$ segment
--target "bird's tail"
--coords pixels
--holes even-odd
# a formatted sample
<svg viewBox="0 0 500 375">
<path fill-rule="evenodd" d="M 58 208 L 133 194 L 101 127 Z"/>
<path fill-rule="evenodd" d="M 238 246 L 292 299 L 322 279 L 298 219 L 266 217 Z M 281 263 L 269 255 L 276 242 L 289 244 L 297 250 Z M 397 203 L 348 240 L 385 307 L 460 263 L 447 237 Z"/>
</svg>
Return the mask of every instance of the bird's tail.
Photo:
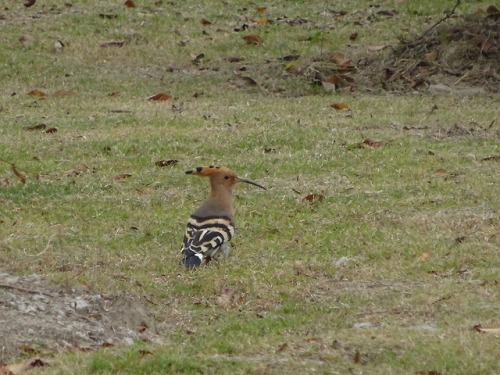
<svg viewBox="0 0 500 375">
<path fill-rule="evenodd" d="M 182 250 L 182 252 L 183 256 L 181 262 L 185 267 L 190 268 L 197 267 L 201 265 L 203 259 L 203 255 L 199 253 L 193 252 L 195 251 L 188 249 Z"/>
</svg>

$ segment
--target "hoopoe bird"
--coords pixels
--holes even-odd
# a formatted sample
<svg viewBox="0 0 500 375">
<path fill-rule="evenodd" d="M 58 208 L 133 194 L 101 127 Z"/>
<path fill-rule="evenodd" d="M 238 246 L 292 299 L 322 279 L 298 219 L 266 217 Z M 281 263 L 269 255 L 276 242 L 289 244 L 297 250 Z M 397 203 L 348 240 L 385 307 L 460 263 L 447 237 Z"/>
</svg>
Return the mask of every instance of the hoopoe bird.
<svg viewBox="0 0 500 375">
<path fill-rule="evenodd" d="M 236 183 L 243 182 L 251 184 L 266 190 L 266 188 L 252 181 L 237 177 L 234 171 L 224 167 L 216 166 L 200 167 L 187 171 L 184 173 L 205 177 L 209 177 L 211 188 L 210 194 L 203 204 L 189 217 L 181 251 L 182 257 L 182 264 L 189 268 L 200 266 L 204 260 L 207 264 L 212 259 L 216 260 L 228 257 L 230 249 L 229 242 L 234 235 L 235 229 L 233 220 L 234 212 L 233 208 L 232 191 Z"/>
</svg>

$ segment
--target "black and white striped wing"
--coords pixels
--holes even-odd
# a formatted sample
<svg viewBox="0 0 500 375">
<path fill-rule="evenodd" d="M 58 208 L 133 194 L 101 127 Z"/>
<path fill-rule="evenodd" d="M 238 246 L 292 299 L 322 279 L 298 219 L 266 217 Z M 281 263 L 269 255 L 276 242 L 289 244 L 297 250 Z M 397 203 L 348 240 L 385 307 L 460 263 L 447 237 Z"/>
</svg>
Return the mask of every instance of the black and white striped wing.
<svg viewBox="0 0 500 375">
<path fill-rule="evenodd" d="M 204 259 L 209 259 L 217 254 L 219 250 L 229 242 L 234 234 L 234 225 L 230 219 L 226 217 L 200 217 L 192 216 L 189 220 L 184 238 L 183 245 L 181 252 L 183 257 L 181 262 L 187 267 L 195 267 L 200 265 Z"/>
</svg>

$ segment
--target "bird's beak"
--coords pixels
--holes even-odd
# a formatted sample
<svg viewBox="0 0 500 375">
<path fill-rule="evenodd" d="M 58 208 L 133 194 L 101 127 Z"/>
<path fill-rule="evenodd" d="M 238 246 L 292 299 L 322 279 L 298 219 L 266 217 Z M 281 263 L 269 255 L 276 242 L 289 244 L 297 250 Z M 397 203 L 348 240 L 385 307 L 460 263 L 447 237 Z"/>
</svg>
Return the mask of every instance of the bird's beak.
<svg viewBox="0 0 500 375">
<path fill-rule="evenodd" d="M 259 184 L 250 180 L 241 178 L 238 177 L 237 180 L 239 182 L 243 182 L 248 183 L 261 188 L 265 190 L 267 190 L 266 188 Z"/>
</svg>

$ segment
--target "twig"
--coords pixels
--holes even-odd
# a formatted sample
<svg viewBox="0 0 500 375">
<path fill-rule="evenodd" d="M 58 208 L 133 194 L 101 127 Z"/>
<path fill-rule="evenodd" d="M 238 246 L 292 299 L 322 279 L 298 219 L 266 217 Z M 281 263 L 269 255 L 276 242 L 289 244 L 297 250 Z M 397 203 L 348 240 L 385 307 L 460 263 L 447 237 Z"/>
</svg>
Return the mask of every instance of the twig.
<svg viewBox="0 0 500 375">
<path fill-rule="evenodd" d="M 0 288 L 12 289 L 27 293 L 36 295 L 38 294 L 47 296 L 52 297 L 57 297 L 56 295 L 49 293 L 33 290 L 27 289 L 20 287 L 15 286 L 13 285 L 0 283 Z"/>
<path fill-rule="evenodd" d="M 460 4 L 461 0 L 457 0 L 455 5 L 454 7 L 446 16 L 439 20 L 432 26 L 423 33 L 421 37 L 423 37 L 424 36 L 438 25 L 446 20 L 451 17 L 454 13 L 456 9 Z"/>
</svg>

